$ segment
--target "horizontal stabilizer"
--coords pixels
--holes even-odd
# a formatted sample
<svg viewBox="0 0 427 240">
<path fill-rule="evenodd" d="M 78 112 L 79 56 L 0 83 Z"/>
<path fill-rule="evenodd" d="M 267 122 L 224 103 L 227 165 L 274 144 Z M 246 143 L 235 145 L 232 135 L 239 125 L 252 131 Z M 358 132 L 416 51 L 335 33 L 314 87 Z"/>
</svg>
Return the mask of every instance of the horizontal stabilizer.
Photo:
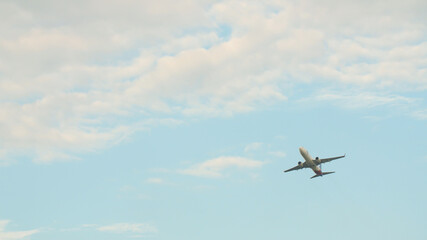
<svg viewBox="0 0 427 240">
<path fill-rule="evenodd" d="M 336 172 L 324 172 L 320 175 L 319 173 L 319 175 L 317 174 L 311 177 L 311 179 L 314 178 L 321 176 L 331 174 Z"/>
</svg>

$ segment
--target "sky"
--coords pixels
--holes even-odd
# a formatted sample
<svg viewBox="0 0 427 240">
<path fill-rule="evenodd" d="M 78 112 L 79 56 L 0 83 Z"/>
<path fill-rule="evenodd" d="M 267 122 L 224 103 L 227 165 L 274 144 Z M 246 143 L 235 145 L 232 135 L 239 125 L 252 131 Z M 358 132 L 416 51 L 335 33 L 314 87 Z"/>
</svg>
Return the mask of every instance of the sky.
<svg viewBox="0 0 427 240">
<path fill-rule="evenodd" d="M 205 0 L 113 1 L 108 0 L 40 1 L 1 0 L 0 8 L 0 240 L 34 240 L 213 239 L 426 239 L 427 127 L 427 1 L 278 1 Z M 346 154 L 345 158 L 322 165 L 323 171 L 337 171 L 327 176 L 311 179 L 314 174 L 310 169 L 282 173 L 303 160 L 298 150 L 301 145 L 314 157 L 326 158 Z"/>
</svg>

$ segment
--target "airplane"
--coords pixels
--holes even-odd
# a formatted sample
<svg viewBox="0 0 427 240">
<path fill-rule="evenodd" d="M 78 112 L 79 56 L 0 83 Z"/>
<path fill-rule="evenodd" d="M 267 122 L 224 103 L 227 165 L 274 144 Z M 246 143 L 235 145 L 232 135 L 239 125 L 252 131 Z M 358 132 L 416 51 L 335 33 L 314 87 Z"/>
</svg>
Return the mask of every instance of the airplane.
<svg viewBox="0 0 427 240">
<path fill-rule="evenodd" d="M 345 157 L 345 154 L 341 156 L 328 158 L 320 159 L 317 157 L 314 159 L 311 157 L 307 150 L 300 146 L 299 150 L 301 154 L 305 160 L 305 162 L 303 162 L 299 161 L 297 166 L 294 167 L 284 171 L 285 172 L 302 169 L 305 168 L 310 168 L 317 174 L 313 176 L 310 179 L 325 175 L 334 173 L 336 172 L 322 172 L 321 165 L 323 163 L 330 162 L 330 161 Z M 321 166 L 319 168 L 318 164 L 319 165 Z"/>
</svg>

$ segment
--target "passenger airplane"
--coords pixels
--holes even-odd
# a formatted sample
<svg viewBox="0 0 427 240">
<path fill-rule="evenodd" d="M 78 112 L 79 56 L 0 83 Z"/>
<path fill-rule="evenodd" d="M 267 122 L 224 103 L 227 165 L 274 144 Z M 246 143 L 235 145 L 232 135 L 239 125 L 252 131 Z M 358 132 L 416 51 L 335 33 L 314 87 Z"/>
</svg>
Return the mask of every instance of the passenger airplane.
<svg viewBox="0 0 427 240">
<path fill-rule="evenodd" d="M 310 168 L 317 174 L 313 176 L 312 175 L 311 179 L 317 177 L 325 175 L 335 173 L 333 172 L 322 172 L 321 168 L 321 164 L 324 163 L 337 159 L 345 157 L 345 155 L 336 157 L 321 159 L 317 157 L 314 159 L 311 157 L 307 150 L 300 146 L 299 150 L 301 154 L 305 160 L 305 162 L 303 162 L 299 161 L 297 166 L 294 167 L 283 172 L 287 172 L 301 169 L 306 168 Z M 318 165 L 320 165 L 320 169 L 319 167 Z"/>
</svg>

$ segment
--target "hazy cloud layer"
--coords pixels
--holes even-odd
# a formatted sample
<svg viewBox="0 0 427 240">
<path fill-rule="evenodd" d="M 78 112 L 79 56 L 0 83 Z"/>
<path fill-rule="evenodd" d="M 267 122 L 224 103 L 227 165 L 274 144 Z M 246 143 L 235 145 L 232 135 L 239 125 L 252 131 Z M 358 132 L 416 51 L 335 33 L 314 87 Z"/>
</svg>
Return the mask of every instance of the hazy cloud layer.
<svg viewBox="0 0 427 240">
<path fill-rule="evenodd" d="M 314 82 L 338 87 L 358 89 L 354 96 L 323 95 L 318 98 L 334 101 L 352 102 L 354 98 L 384 102 L 405 102 L 407 98 L 399 96 L 401 92 L 427 91 L 427 25 L 425 19 L 426 1 L 378 1 L 374 3 L 366 1 L 268 1 L 187 1 L 177 4 L 169 0 L 155 1 L 92 1 L 64 2 L 41 1 L 33 2 L 1 1 L 0 6 L 1 21 L 0 60 L 0 151 L 3 156 L 25 152 L 37 162 L 73 160 L 76 152 L 96 150 L 118 142 L 141 128 L 141 123 L 158 115 L 204 117 L 227 116 L 256 109 L 266 105 L 288 100 L 288 91 L 297 84 Z M 373 99 L 364 91 L 390 93 L 385 97 Z M 419 119 L 425 119 L 425 113 L 420 111 L 413 115 Z"/>
</svg>

